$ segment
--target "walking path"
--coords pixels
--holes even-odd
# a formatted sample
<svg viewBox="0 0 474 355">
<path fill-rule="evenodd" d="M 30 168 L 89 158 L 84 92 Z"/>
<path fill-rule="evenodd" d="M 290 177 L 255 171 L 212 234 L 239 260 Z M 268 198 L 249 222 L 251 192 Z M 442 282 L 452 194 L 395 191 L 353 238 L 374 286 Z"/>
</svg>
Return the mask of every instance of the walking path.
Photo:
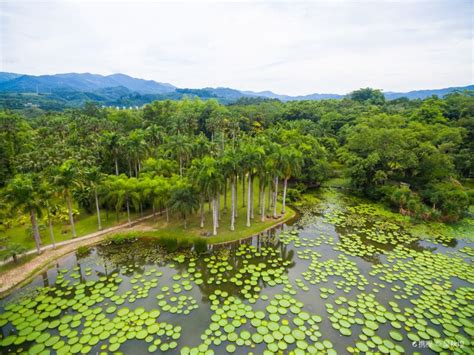
<svg viewBox="0 0 474 355">
<path fill-rule="evenodd" d="M 122 224 L 80 237 L 73 239 L 57 243 L 55 248 L 51 245 L 43 246 L 42 253 L 24 264 L 0 274 L 0 296 L 4 295 L 6 292 L 15 287 L 19 287 L 30 279 L 35 274 L 46 267 L 60 257 L 73 251 L 82 246 L 92 245 L 98 243 L 107 235 L 113 232 L 123 231 L 133 226 L 153 217 L 153 214 L 136 219 L 136 220 Z M 23 255 L 31 255 L 36 253 L 36 250 L 30 250 Z"/>
</svg>

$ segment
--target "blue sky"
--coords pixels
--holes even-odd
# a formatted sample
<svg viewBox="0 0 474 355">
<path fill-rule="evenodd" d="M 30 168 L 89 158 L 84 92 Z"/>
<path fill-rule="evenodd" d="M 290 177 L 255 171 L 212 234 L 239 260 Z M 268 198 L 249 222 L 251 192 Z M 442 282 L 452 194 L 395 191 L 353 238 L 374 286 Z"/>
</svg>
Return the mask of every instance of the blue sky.
<svg viewBox="0 0 474 355">
<path fill-rule="evenodd" d="M 34 74 L 46 74 L 70 72 L 89 72 L 102 74 L 123 73 L 138 77 L 171 83 L 180 87 L 230 87 L 245 90 L 271 90 L 278 93 L 296 95 L 318 92 L 345 93 L 357 88 L 370 86 L 388 91 L 397 91 L 467 85 L 473 83 L 473 1 L 407 1 L 311 1 L 301 2 L 267 1 L 254 2 L 148 1 L 10 1 L 0 0 L 0 71 Z"/>
</svg>

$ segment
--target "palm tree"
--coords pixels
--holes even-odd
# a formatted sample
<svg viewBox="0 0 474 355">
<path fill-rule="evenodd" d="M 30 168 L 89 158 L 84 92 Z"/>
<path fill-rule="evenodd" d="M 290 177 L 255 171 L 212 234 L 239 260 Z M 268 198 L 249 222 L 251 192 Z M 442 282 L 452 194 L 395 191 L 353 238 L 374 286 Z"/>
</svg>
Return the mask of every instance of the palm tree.
<svg viewBox="0 0 474 355">
<path fill-rule="evenodd" d="M 188 228 L 187 227 L 187 216 L 193 213 L 198 209 L 199 203 L 196 193 L 192 187 L 186 183 L 182 183 L 174 189 L 171 195 L 170 203 L 170 207 L 172 211 L 179 212 L 184 220 L 184 229 Z"/>
<path fill-rule="evenodd" d="M 212 201 L 213 213 L 213 235 L 217 235 L 218 222 L 219 218 L 219 193 L 223 186 L 224 182 L 224 176 L 222 172 L 222 167 L 218 160 L 211 157 L 204 157 L 201 162 L 201 167 L 199 176 L 203 183 L 204 190 Z"/>
<path fill-rule="evenodd" d="M 118 133 L 114 132 L 105 131 L 102 135 L 102 143 L 106 152 L 111 154 L 114 161 L 115 173 L 118 177 L 119 173 L 118 159 L 121 152 L 121 148 L 120 137 Z"/>
<path fill-rule="evenodd" d="M 163 127 L 160 126 L 155 124 L 150 124 L 145 130 L 145 139 L 149 145 L 151 145 L 152 149 L 151 150 L 156 153 L 157 147 L 164 142 L 165 133 L 164 132 Z"/>
<path fill-rule="evenodd" d="M 127 153 L 129 157 L 129 166 L 132 167 L 136 177 L 138 177 L 139 172 L 141 168 L 141 161 L 145 154 L 147 150 L 147 145 L 145 139 L 145 134 L 143 130 L 138 129 L 131 132 L 128 137 L 127 136 L 124 143 L 127 148 Z"/>
<path fill-rule="evenodd" d="M 184 162 L 187 158 L 188 159 L 192 151 L 192 145 L 190 142 L 188 137 L 183 135 L 178 135 L 174 136 L 171 136 L 168 141 L 167 145 L 169 152 L 177 158 L 179 163 L 179 168 L 180 176 L 183 176 Z"/>
<path fill-rule="evenodd" d="M 19 209 L 24 213 L 28 213 L 30 216 L 30 220 L 32 227 L 35 243 L 38 254 L 41 253 L 41 240 L 37 218 L 41 216 L 43 204 L 43 197 L 41 193 L 41 183 L 38 175 L 29 173 L 31 174 L 18 174 L 13 177 L 5 188 L 4 195 L 6 201 L 11 204 L 13 210 Z"/>
<path fill-rule="evenodd" d="M 117 214 L 123 207 L 125 203 L 127 214 L 127 220 L 129 224 L 131 222 L 130 215 L 130 204 L 132 203 L 137 211 L 140 200 L 141 202 L 141 197 L 138 190 L 138 180 L 135 178 L 130 178 L 125 175 L 126 174 L 122 174 L 118 176 L 108 175 L 105 181 L 105 185 L 107 188 L 107 193 L 106 198 L 114 204 Z"/>
<path fill-rule="evenodd" d="M 222 160 L 222 168 L 225 175 L 230 180 L 231 188 L 231 219 L 230 230 L 233 231 L 235 230 L 235 223 L 237 207 L 237 193 L 236 189 L 237 185 L 237 178 L 241 170 L 241 157 L 235 149 L 231 148 L 226 148 L 223 155 Z"/>
<path fill-rule="evenodd" d="M 303 161 L 302 153 L 293 147 L 289 147 L 285 147 L 282 149 L 281 162 L 281 171 L 284 179 L 283 192 L 282 205 L 282 209 L 281 213 L 284 214 L 285 212 L 286 201 L 287 189 L 287 184 L 290 177 L 300 174 Z"/>
<path fill-rule="evenodd" d="M 67 204 L 72 234 L 72 237 L 75 238 L 76 236 L 75 224 L 73 215 L 72 204 L 71 190 L 76 186 L 80 186 L 81 182 L 79 176 L 79 171 L 77 167 L 77 161 L 71 159 L 66 161 L 60 166 L 56 169 L 55 174 L 53 179 L 55 184 L 62 192 Z"/>
<path fill-rule="evenodd" d="M 273 176 L 273 198 L 272 202 L 273 212 L 273 218 L 277 218 L 277 203 L 278 189 L 279 177 L 281 169 L 282 163 L 282 149 L 280 145 L 274 144 L 272 148 L 272 151 L 270 159 L 273 162 L 271 172 Z"/>
<path fill-rule="evenodd" d="M 99 196 L 98 191 L 103 179 L 103 175 L 98 167 L 93 167 L 86 170 L 85 175 L 85 179 L 86 183 L 90 186 L 93 191 L 96 208 L 98 224 L 98 230 L 102 230 L 101 216 L 100 209 Z"/>
<path fill-rule="evenodd" d="M 59 207 L 55 203 L 55 193 L 54 186 L 50 185 L 46 180 L 42 180 L 41 185 L 41 192 L 47 214 L 47 218 L 51 242 L 54 248 L 56 247 L 53 226 L 52 218 L 53 213 L 53 209 L 57 209 Z"/>
<path fill-rule="evenodd" d="M 264 154 L 263 147 L 254 144 L 250 141 L 243 144 L 242 153 L 243 154 L 242 158 L 244 162 L 244 168 L 247 173 L 248 177 L 248 185 L 247 192 L 248 196 L 247 205 L 247 219 L 246 226 L 250 227 L 251 214 L 253 206 L 253 197 L 252 180 L 254 172 L 258 163 L 262 158 Z"/>
</svg>

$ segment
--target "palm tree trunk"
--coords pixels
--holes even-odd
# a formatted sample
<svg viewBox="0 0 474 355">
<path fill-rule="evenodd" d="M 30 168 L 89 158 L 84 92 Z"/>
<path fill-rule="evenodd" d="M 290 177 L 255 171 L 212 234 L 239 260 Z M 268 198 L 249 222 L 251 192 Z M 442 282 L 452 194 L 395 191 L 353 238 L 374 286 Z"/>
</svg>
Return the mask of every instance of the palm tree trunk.
<svg viewBox="0 0 474 355">
<path fill-rule="evenodd" d="M 277 216 L 277 204 L 278 186 L 278 176 L 275 176 L 275 184 L 273 198 L 273 218 L 276 218 Z"/>
<path fill-rule="evenodd" d="M 200 228 L 204 228 L 204 201 L 202 200 L 204 200 L 201 196 L 200 209 Z"/>
<path fill-rule="evenodd" d="M 183 160 L 181 154 L 179 157 L 180 172 L 180 176 L 183 176 Z"/>
<path fill-rule="evenodd" d="M 212 200 L 212 205 L 213 225 L 213 235 L 217 235 L 217 203 L 215 195 Z"/>
<path fill-rule="evenodd" d="M 126 202 L 127 218 L 129 224 L 131 222 L 130 215 L 130 210 L 129 201 L 127 197 Z"/>
<path fill-rule="evenodd" d="M 251 194 L 251 199 L 249 200 L 251 212 L 251 219 L 254 219 L 254 205 L 253 192 L 254 194 L 253 179 L 252 182 L 250 186 Z"/>
<path fill-rule="evenodd" d="M 100 211 L 99 201 L 96 187 L 94 190 L 94 191 L 96 207 L 97 212 L 98 226 L 98 230 L 102 230 L 101 218 Z"/>
<path fill-rule="evenodd" d="M 71 198 L 69 194 L 69 192 L 67 192 L 66 199 L 68 210 L 69 217 L 71 228 L 72 234 L 72 238 L 74 238 L 76 237 L 76 233 L 74 220 L 72 208 L 72 203 Z"/>
<path fill-rule="evenodd" d="M 227 211 L 227 180 L 225 177 L 224 182 L 224 212 L 226 215 Z"/>
<path fill-rule="evenodd" d="M 268 190 L 268 201 L 267 206 L 268 204 L 267 211 L 268 211 L 271 206 L 272 196 L 272 187 L 270 182 Z"/>
<path fill-rule="evenodd" d="M 241 177 L 242 183 L 242 207 L 245 207 L 245 180 L 244 176 L 245 176 L 243 172 L 242 174 L 242 179 Z"/>
<path fill-rule="evenodd" d="M 118 162 L 118 160 L 116 156 L 114 160 L 115 162 L 115 172 L 117 176 L 119 175 Z"/>
<path fill-rule="evenodd" d="M 234 215 L 235 218 L 239 217 L 238 216 L 238 181 L 238 175 L 237 173 L 234 177 L 235 181 L 234 179 L 235 198 Z"/>
<path fill-rule="evenodd" d="M 261 177 L 260 175 L 259 180 L 259 184 L 258 195 L 258 199 L 257 208 L 258 208 L 260 212 L 261 210 L 261 205 L 262 189 L 262 184 L 263 186 Z"/>
<path fill-rule="evenodd" d="M 38 254 L 42 253 L 41 252 L 40 245 L 41 247 L 41 241 L 38 226 L 34 210 L 30 210 L 30 219 L 32 226 L 35 243 Z"/>
<path fill-rule="evenodd" d="M 261 210 L 261 222 L 265 222 L 266 215 L 265 206 L 265 187 L 263 184 L 263 194 Z"/>
<path fill-rule="evenodd" d="M 216 205 L 216 222 L 217 228 L 219 228 L 220 212 L 220 194 L 221 193 L 217 192 Z"/>
<path fill-rule="evenodd" d="M 233 231 L 235 230 L 235 223 L 236 205 L 236 201 L 235 196 L 236 198 L 235 183 L 235 179 L 233 176 L 231 179 L 231 221 L 230 230 Z"/>
<path fill-rule="evenodd" d="M 249 171 L 248 178 L 248 193 L 247 212 L 247 219 L 246 226 L 249 227 L 251 226 L 250 222 L 251 214 L 251 202 L 250 204 L 251 198 L 251 185 L 252 181 L 251 177 L 251 173 Z"/>
<path fill-rule="evenodd" d="M 287 185 L 288 179 L 289 178 L 285 177 L 284 182 L 283 192 L 282 209 L 282 214 L 285 214 L 286 199 L 287 189 Z"/>
<path fill-rule="evenodd" d="M 48 210 L 48 221 L 50 237 L 53 247 L 54 250 L 56 248 L 54 234 L 52 222 L 51 216 L 50 215 Z"/>
</svg>

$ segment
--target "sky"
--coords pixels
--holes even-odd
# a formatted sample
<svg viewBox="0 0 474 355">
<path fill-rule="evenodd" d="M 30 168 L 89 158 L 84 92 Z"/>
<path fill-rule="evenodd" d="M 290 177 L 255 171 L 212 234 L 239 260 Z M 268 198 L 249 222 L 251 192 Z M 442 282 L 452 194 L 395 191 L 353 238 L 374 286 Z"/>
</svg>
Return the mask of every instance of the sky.
<svg viewBox="0 0 474 355">
<path fill-rule="evenodd" d="M 136 77 L 170 83 L 181 88 L 222 87 L 257 91 L 270 90 L 279 94 L 300 95 L 315 93 L 346 93 L 362 87 L 371 87 L 391 91 L 404 91 L 469 85 L 473 83 L 473 6 L 474 0 L 469 0 L 327 1 L 244 1 L 238 2 L 218 1 L 54 1 L 0 0 L 0 71 L 37 75 L 73 72 L 88 72 L 106 75 L 120 72 Z"/>
</svg>

